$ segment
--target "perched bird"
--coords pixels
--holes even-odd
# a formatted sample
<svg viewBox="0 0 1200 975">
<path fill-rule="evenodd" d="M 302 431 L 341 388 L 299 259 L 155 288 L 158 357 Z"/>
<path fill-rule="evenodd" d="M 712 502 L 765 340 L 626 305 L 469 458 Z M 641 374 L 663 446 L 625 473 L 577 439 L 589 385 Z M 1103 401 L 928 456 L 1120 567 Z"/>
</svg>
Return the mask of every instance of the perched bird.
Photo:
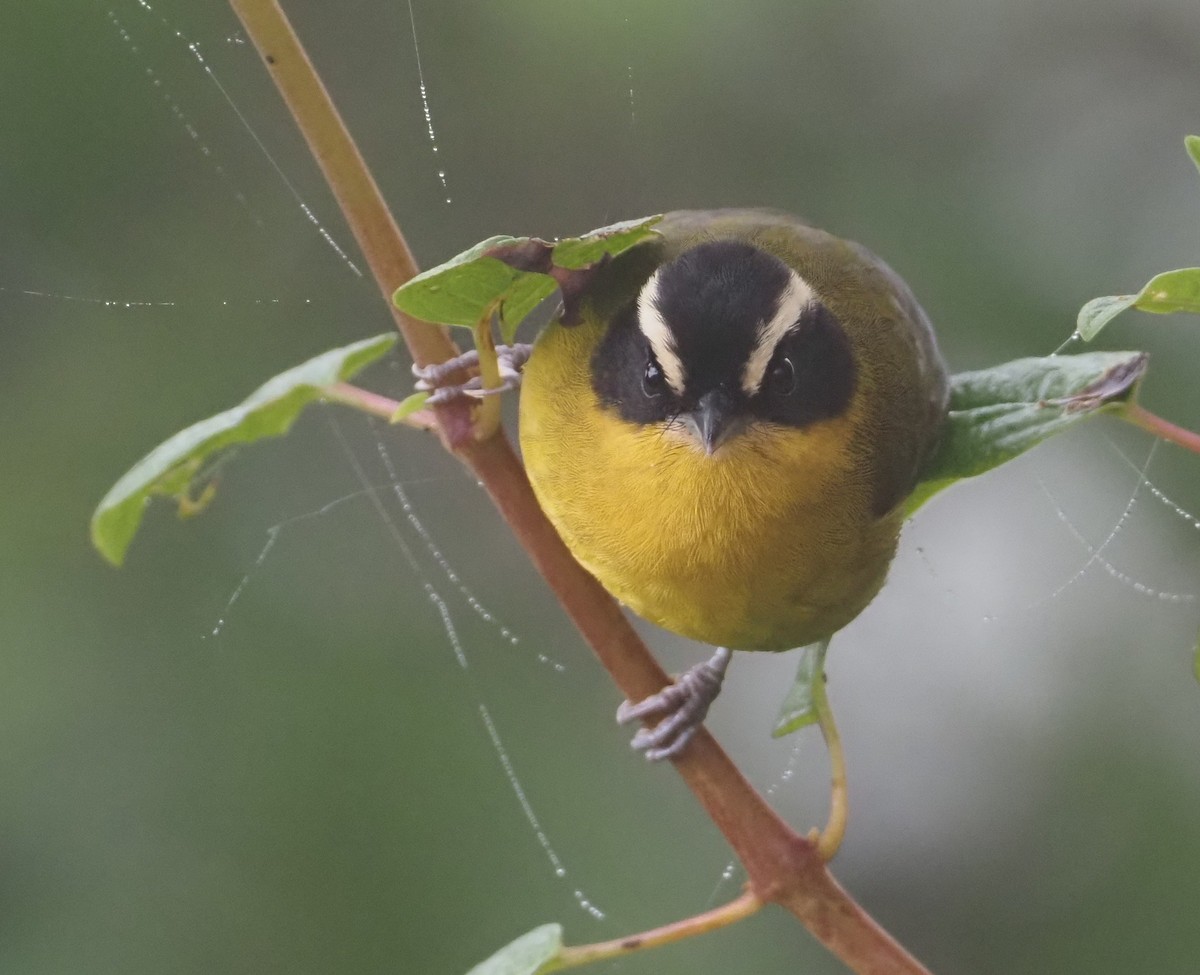
<svg viewBox="0 0 1200 975">
<path fill-rule="evenodd" d="M 578 561 L 617 599 L 655 625 L 719 648 L 711 660 L 686 672 L 662 693 L 620 710 L 619 720 L 662 719 L 635 737 L 634 746 L 656 760 L 680 753 L 719 690 L 731 649 L 780 651 L 823 640 L 855 618 L 879 592 L 897 547 L 905 501 L 937 441 L 946 412 L 948 381 L 929 321 L 903 281 L 887 265 L 857 244 L 841 240 L 784 213 L 757 209 L 670 212 L 656 227 L 661 236 L 635 246 L 599 270 L 582 297 L 575 325 L 555 320 L 539 336 L 524 370 L 520 406 L 520 441 L 529 478 L 546 514 Z"/>
</svg>

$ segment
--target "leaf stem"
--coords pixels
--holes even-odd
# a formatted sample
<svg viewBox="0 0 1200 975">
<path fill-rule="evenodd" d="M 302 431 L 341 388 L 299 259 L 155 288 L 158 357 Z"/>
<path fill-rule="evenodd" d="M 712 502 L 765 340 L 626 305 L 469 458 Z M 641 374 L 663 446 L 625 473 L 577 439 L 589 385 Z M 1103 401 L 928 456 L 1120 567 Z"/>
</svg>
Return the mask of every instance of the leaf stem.
<svg viewBox="0 0 1200 975">
<path fill-rule="evenodd" d="M 552 972 L 630 954 L 639 951 L 657 947 L 713 931 L 745 919 L 760 910 L 764 903 L 748 889 L 736 899 L 711 911 L 634 935 L 599 943 L 563 948 L 558 955 L 540 968 L 537 975 L 547 975 Z"/>
<path fill-rule="evenodd" d="M 498 390 L 502 384 L 492 324 L 498 307 L 494 305 L 489 308 L 473 328 L 475 345 L 478 356 L 480 376 L 483 390 Z M 475 424 L 475 439 L 486 439 L 495 435 L 500 427 L 502 415 L 501 397 L 497 395 L 482 396 L 479 404 Z"/>
<path fill-rule="evenodd" d="M 1121 418 L 1160 438 L 1173 443 L 1195 453 L 1200 454 L 1200 434 L 1176 425 L 1147 410 L 1138 403 L 1129 403 L 1120 413 Z"/>
<path fill-rule="evenodd" d="M 827 694 L 824 665 L 825 653 L 829 645 L 827 640 L 818 655 L 819 677 L 813 682 L 813 705 L 821 732 L 826 744 L 831 764 L 831 789 L 829 818 L 816 843 L 818 853 L 826 862 L 832 858 L 840 846 L 844 836 L 848 815 L 848 787 L 844 752 Z"/>
<path fill-rule="evenodd" d="M 343 382 L 324 387 L 322 397 L 325 401 L 351 407 L 391 422 L 395 422 L 394 417 L 401 403 L 388 397 L 361 388 L 348 383 Z M 406 416 L 398 422 L 420 429 L 432 430 L 436 428 L 436 421 L 432 410 L 420 410 Z"/>
</svg>

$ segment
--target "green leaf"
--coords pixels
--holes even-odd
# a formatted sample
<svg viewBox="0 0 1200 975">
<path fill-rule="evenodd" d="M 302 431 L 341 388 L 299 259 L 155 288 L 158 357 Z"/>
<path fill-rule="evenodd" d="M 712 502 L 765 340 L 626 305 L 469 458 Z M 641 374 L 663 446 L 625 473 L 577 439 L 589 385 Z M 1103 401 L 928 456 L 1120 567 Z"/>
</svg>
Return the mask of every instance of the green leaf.
<svg viewBox="0 0 1200 975">
<path fill-rule="evenodd" d="M 554 243 L 535 238 L 491 237 L 450 260 L 411 279 L 397 290 L 392 298 L 399 309 L 419 319 L 448 325 L 472 327 L 499 309 L 502 340 L 511 342 L 518 326 L 539 304 L 560 288 L 564 297 L 564 318 L 570 318 L 579 294 L 604 259 L 614 257 L 656 234 L 652 228 L 659 216 L 604 227 L 578 238 L 570 238 Z"/>
<path fill-rule="evenodd" d="M 1077 321 L 1077 333 L 1086 341 L 1090 341 L 1117 315 L 1131 307 L 1150 313 L 1165 314 L 1180 312 L 1200 314 L 1200 268 L 1185 268 L 1162 273 L 1154 277 L 1135 295 L 1108 296 L 1090 300 L 1080 311 Z"/>
<path fill-rule="evenodd" d="M 172 496 L 180 500 L 181 514 L 195 514 L 212 499 L 213 485 L 211 474 L 219 453 L 235 445 L 286 433 L 306 404 L 320 398 L 324 387 L 345 380 L 386 353 L 396 343 L 396 334 L 385 334 L 326 352 L 269 380 L 238 406 L 190 426 L 164 442 L 130 469 L 109 491 L 91 518 L 91 541 L 107 560 L 119 567 L 140 524 L 147 503 L 152 495 Z"/>
<path fill-rule="evenodd" d="M 829 643 L 829 639 L 803 647 L 800 651 L 801 657 L 796 676 L 782 705 L 772 732 L 773 737 L 782 737 L 816 722 L 819 716 L 816 709 L 817 693 L 815 689 L 816 682 L 824 680 L 824 662 Z"/>
<path fill-rule="evenodd" d="M 1197 681 L 1200 681 L 1200 633 L 1198 635 L 1193 662 L 1193 671 Z"/>
<path fill-rule="evenodd" d="M 1139 293 L 1134 306 L 1139 310 L 1160 314 L 1166 314 L 1180 312 L 1200 314 L 1200 268 L 1185 268 L 1156 275 Z"/>
<path fill-rule="evenodd" d="M 1200 136 L 1192 135 L 1185 136 L 1185 147 L 1194 164 L 1200 171 Z"/>
<path fill-rule="evenodd" d="M 1085 341 L 1090 341 L 1115 317 L 1134 305 L 1139 296 L 1134 294 L 1130 295 L 1106 296 L 1092 299 L 1082 307 L 1077 317 L 1076 332 Z"/>
<path fill-rule="evenodd" d="M 432 394 L 425 391 L 420 391 L 410 395 L 401 401 L 389 419 L 392 424 L 402 423 L 410 416 L 423 408 Z"/>
<path fill-rule="evenodd" d="M 988 369 L 952 376 L 949 412 L 939 448 L 923 470 L 921 480 L 905 505 L 909 516 L 937 492 L 963 478 L 979 475 L 1021 454 L 1042 441 L 1098 413 L 1119 410 L 1134 398 L 1149 358 L 1142 352 L 1104 352 L 1017 360 Z"/>
<path fill-rule="evenodd" d="M 540 303 L 553 294 L 557 285 L 553 277 L 538 273 L 520 273 L 514 280 L 503 299 L 500 306 L 501 313 L 500 320 L 502 340 L 506 343 L 511 343 L 519 326 Z"/>
<path fill-rule="evenodd" d="M 562 926 L 552 922 L 536 928 L 518 938 L 470 970 L 469 975 L 535 975 L 544 964 L 558 955 L 562 947 Z"/>
<path fill-rule="evenodd" d="M 583 269 L 600 261 L 607 255 L 615 257 L 632 247 L 658 234 L 653 228 L 660 218 L 656 216 L 625 221 L 594 230 L 582 237 L 563 239 L 554 246 L 552 258 L 555 265 L 565 269 Z"/>
<path fill-rule="evenodd" d="M 506 294 L 523 272 L 488 254 L 521 243 L 519 239 L 498 235 L 482 242 L 442 264 L 419 274 L 400 287 L 393 295 L 393 301 L 399 309 L 416 318 L 447 325 L 474 327 Z"/>
<path fill-rule="evenodd" d="M 1130 307 L 1147 312 L 1162 314 L 1180 312 L 1200 314 L 1200 268 L 1185 268 L 1157 275 L 1136 294 L 1099 297 L 1088 302 L 1081 308 L 1077 320 L 1076 332 L 1085 341 L 1090 341 L 1115 317 Z M 1200 136 L 1189 135 L 1184 138 L 1185 148 L 1196 167 L 1200 171 Z"/>
</svg>

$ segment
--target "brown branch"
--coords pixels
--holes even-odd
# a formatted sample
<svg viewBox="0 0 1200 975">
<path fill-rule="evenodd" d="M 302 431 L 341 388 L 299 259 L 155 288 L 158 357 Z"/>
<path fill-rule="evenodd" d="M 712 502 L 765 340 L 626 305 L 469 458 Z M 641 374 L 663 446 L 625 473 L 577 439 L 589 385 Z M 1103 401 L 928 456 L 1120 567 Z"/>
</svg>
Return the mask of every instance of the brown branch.
<svg viewBox="0 0 1200 975">
<path fill-rule="evenodd" d="M 459 353 L 445 328 L 412 319 L 396 308 L 391 299 L 395 290 L 418 273 L 419 268 L 376 183 L 321 80 L 281 8 L 269 0 L 229 0 L 262 57 L 335 196 L 416 364 L 423 365 L 443 362 Z M 439 432 L 449 450 L 473 437 L 469 403 L 452 403 L 440 408 Z"/>
<path fill-rule="evenodd" d="M 862 975 L 920 975 L 926 970 L 870 918 L 834 881 L 812 842 L 792 831 L 754 790 L 708 732 L 702 729 L 674 765 L 744 864 L 754 898 L 781 903 L 850 968 Z M 443 442 L 459 456 L 485 488 L 544 578 L 621 690 L 629 699 L 641 699 L 670 682 L 614 601 L 572 557 L 537 505 L 522 467 L 503 433 L 479 442 L 472 438 L 470 406 L 462 402 L 436 409 Z M 393 290 L 418 271 L 409 250 L 362 159 L 276 0 L 229 0 L 263 58 L 323 170 L 390 306 Z M 410 319 L 393 310 L 402 334 L 418 364 L 444 361 L 456 352 L 443 329 Z"/>
</svg>

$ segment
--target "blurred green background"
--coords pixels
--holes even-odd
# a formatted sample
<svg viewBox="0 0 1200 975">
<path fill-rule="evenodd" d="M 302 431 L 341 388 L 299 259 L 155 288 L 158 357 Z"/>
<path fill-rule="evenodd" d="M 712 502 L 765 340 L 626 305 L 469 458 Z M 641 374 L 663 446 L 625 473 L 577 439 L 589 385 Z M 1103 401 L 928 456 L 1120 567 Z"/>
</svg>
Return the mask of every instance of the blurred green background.
<svg viewBox="0 0 1200 975">
<path fill-rule="evenodd" d="M 238 401 L 263 379 L 319 351 L 391 327 L 378 293 L 324 242 L 299 200 L 361 265 L 348 233 L 258 61 L 222 2 L 44 0 L 0 9 L 0 438 L 0 971 L 8 973 L 460 973 L 523 930 L 558 919 L 572 942 L 606 939 L 691 914 L 737 894 L 725 847 L 670 770 L 644 767 L 610 720 L 618 698 L 476 488 L 429 440 L 329 408 L 308 414 L 291 437 L 245 452 L 225 470 L 217 503 L 196 522 L 156 508 L 119 573 L 88 548 L 86 520 L 109 485 L 148 448 L 183 426 Z M 412 2 L 438 152 L 429 143 L 406 2 L 286 3 L 425 265 L 495 233 L 565 234 L 671 207 L 765 204 L 795 211 L 884 255 L 921 296 L 956 370 L 1054 350 L 1088 297 L 1135 289 L 1158 270 L 1198 263 L 1200 183 L 1180 140 L 1200 128 L 1200 10 L 1192 0 L 850 3 L 754 0 L 732 3 Z M 834 872 L 887 928 L 939 973 L 1196 973 L 1200 962 L 1200 689 L 1189 672 L 1200 616 L 1200 459 L 1104 419 L 936 501 L 910 527 L 885 594 L 833 644 L 829 679 L 851 766 L 851 824 Z M 750 776 L 800 829 L 822 820 L 827 768 L 814 733 L 777 743 L 766 734 L 794 660 L 740 656 L 710 724 Z M 843 969 L 783 912 L 767 911 L 733 931 L 595 969 L 617 973 L 833 973 Z M 1200 428 L 1200 321 L 1128 315 L 1103 340 L 1154 353 L 1145 402 L 1180 423 Z M 431 554 L 390 487 L 392 465 L 421 522 L 470 592 L 518 636 L 515 645 L 473 609 Z M 367 377 L 377 389 L 403 394 L 408 366 L 398 356 Z M 698 659 L 694 645 L 648 634 L 671 670 Z M 485 708 L 539 825 L 530 826 L 480 710 Z M 470 666 L 461 669 L 443 624 L 443 606 Z"/>
</svg>

